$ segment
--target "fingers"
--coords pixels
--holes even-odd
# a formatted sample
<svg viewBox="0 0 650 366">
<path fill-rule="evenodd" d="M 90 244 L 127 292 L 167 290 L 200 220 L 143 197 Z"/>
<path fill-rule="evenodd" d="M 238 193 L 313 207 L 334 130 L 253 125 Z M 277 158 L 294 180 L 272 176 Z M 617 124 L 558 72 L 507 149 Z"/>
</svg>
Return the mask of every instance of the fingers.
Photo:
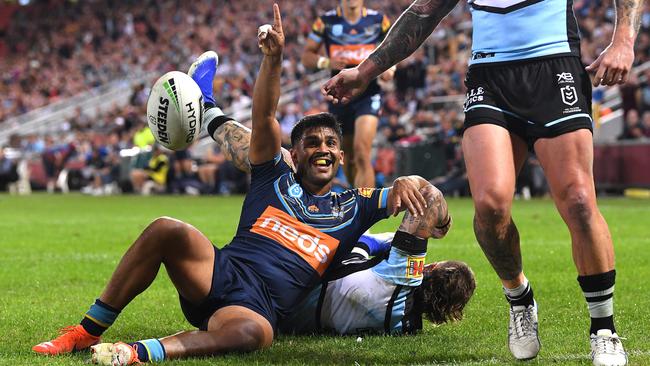
<svg viewBox="0 0 650 366">
<path fill-rule="evenodd" d="M 282 33 L 283 32 L 281 15 L 279 7 L 277 3 L 273 5 L 274 19 L 274 29 L 278 32 Z"/>
<path fill-rule="evenodd" d="M 419 190 L 414 190 L 416 191 L 411 192 L 411 198 L 414 202 L 419 214 L 419 215 L 424 216 L 425 210 L 427 206 L 427 204 L 426 200 Z"/>
<path fill-rule="evenodd" d="M 399 196 L 396 196 L 395 199 L 395 204 L 393 205 L 393 209 L 392 216 L 396 216 L 400 211 L 401 207 L 401 200 Z"/>
</svg>

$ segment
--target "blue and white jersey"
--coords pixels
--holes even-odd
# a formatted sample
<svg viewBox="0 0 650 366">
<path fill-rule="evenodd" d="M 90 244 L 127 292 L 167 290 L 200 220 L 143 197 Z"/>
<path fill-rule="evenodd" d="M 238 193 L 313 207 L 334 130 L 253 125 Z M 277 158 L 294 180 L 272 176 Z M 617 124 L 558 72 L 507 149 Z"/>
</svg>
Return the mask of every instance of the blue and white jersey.
<svg viewBox="0 0 650 366">
<path fill-rule="evenodd" d="M 559 55 L 567 55 L 580 56 L 580 42 L 578 26 L 573 10 L 573 0 L 468 0 L 472 15 L 473 33 L 471 65 L 510 61 Z"/>
<path fill-rule="evenodd" d="M 392 334 L 409 333 L 420 329 L 410 329 L 410 325 L 405 325 L 404 318 L 410 311 L 414 291 L 422 282 L 426 253 L 410 254 L 393 247 L 387 257 L 373 267 L 349 274 L 344 277 L 331 281 L 312 291 L 294 310 L 290 316 L 280 321 L 279 330 L 284 333 L 305 334 L 327 332 L 338 334 L 375 334 L 379 333 Z"/>
</svg>

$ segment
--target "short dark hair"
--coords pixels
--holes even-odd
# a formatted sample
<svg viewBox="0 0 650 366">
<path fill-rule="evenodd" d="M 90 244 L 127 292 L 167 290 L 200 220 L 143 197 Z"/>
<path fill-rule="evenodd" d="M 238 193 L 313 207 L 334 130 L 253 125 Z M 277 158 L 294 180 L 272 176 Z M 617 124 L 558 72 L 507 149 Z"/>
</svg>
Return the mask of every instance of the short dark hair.
<svg viewBox="0 0 650 366">
<path fill-rule="evenodd" d="M 465 263 L 457 261 L 447 261 L 439 263 L 431 272 L 425 272 L 423 283 L 418 287 L 418 291 L 421 291 L 423 314 L 428 320 L 436 324 L 440 324 L 452 321 L 458 321 L 462 319 L 463 315 L 463 309 L 473 294 L 476 286 L 473 272 Z"/>
<path fill-rule="evenodd" d="M 305 116 L 301 119 L 298 122 L 293 128 L 291 134 L 291 143 L 292 147 L 296 145 L 303 136 L 306 131 L 312 128 L 319 127 L 324 127 L 331 128 L 337 135 L 340 142 L 342 139 L 342 132 L 340 124 L 334 115 L 330 113 L 322 112 L 324 113 L 318 113 Z"/>
</svg>

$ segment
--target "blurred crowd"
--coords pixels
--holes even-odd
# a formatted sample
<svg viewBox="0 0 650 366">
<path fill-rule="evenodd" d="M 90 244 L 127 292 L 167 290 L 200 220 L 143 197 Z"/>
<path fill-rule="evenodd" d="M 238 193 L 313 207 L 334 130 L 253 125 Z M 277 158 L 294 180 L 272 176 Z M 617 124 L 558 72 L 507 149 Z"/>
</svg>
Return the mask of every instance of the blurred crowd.
<svg viewBox="0 0 650 366">
<path fill-rule="evenodd" d="M 249 108 L 253 85 L 260 59 L 256 38 L 257 27 L 272 20 L 271 1 L 85 0 L 43 0 L 24 6 L 0 3 L 0 96 L 0 129 L 6 119 L 121 78 L 148 71 L 186 70 L 191 61 L 207 49 L 215 49 L 221 58 L 214 86 L 218 103 L 230 107 L 235 114 Z M 59 135 L 17 137 L 9 143 L 14 147 L 42 157 L 46 186 L 54 191 L 58 174 L 68 166 L 81 167 L 79 181 L 91 192 L 111 191 L 103 188 L 114 186 L 121 190 L 199 193 L 207 192 L 228 193 L 245 189 L 245 178 L 234 173 L 217 150 L 191 157 L 191 152 L 176 154 L 158 151 L 147 135 L 145 114 L 148 85 L 140 85 L 132 90 L 129 104 L 90 118 L 80 110 L 63 126 Z M 463 82 L 471 49 L 471 18 L 465 2 L 460 2 L 419 50 L 398 65 L 394 81 L 383 85 L 384 99 L 376 150 L 378 175 L 389 177 L 395 173 L 395 153 L 402 147 L 415 144 L 432 143 L 445 145 L 446 175 L 437 179 L 463 179 L 462 157 L 458 148 L 463 118 L 461 105 L 465 89 Z M 282 0 L 286 40 L 283 85 L 299 85 L 291 102 L 280 106 L 278 118 L 286 135 L 302 115 L 327 109 L 317 89 L 309 90 L 306 76 L 313 72 L 301 66 L 300 57 L 312 23 L 317 15 L 338 5 L 338 0 Z M 612 34 L 615 18 L 611 1 L 575 0 L 574 7 L 583 36 L 582 55 L 584 64 L 590 64 L 608 44 Z M 650 137 L 650 70 L 620 87 L 626 124 L 620 138 Z M 635 66 L 650 61 L 650 4 L 646 4 L 642 17 L 642 26 L 636 45 Z M 366 0 L 365 6 L 383 11 L 393 21 L 412 0 Z M 156 159 L 157 154 L 168 156 L 164 184 L 155 181 L 149 159 Z M 148 151 L 146 159 L 131 159 L 133 174 L 118 168 L 132 147 Z"/>
</svg>

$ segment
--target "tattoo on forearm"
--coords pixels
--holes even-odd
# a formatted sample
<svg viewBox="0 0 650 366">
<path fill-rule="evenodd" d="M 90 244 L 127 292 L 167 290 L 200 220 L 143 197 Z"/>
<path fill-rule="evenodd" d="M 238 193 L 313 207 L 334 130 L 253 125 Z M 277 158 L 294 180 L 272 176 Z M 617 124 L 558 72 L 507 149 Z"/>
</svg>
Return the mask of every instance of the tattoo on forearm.
<svg viewBox="0 0 650 366">
<path fill-rule="evenodd" d="M 250 163 L 248 157 L 250 145 L 251 130 L 236 121 L 227 121 L 216 129 L 213 137 L 223 154 L 226 160 L 231 161 L 236 168 L 250 174 Z M 295 170 L 291 157 L 290 152 L 282 147 L 282 155 L 285 162 Z"/>
<path fill-rule="evenodd" d="M 385 70 L 404 59 L 414 52 L 426 39 L 440 22 L 454 7 L 458 2 L 458 0 L 415 0 L 399 18 L 395 23 L 389 33 L 381 44 L 369 57 L 381 70 Z"/>
<path fill-rule="evenodd" d="M 248 157 L 251 133 L 249 129 L 235 121 L 228 121 L 216 129 L 213 137 L 227 160 L 231 161 L 235 167 L 245 172 L 250 172 L 250 166 Z"/>
<path fill-rule="evenodd" d="M 634 30 L 634 34 L 637 35 L 640 28 L 641 20 L 641 9 L 643 2 L 642 0 L 617 0 L 616 4 L 617 18 L 617 22 L 627 25 Z"/>
<path fill-rule="evenodd" d="M 427 208 L 423 216 L 414 217 L 407 210 L 399 228 L 400 231 L 406 232 L 422 238 L 428 238 L 432 237 L 437 238 L 443 237 L 447 232 L 450 222 L 446 200 L 440 191 L 433 186 L 428 186 L 420 190 L 423 195 L 427 203 Z"/>
<path fill-rule="evenodd" d="M 512 219 L 505 227 L 498 227 L 494 222 L 489 222 L 481 226 L 475 215 L 474 222 L 474 229 L 476 237 L 485 255 L 500 278 L 504 280 L 514 280 L 522 271 L 522 264 L 518 231 Z"/>
</svg>

